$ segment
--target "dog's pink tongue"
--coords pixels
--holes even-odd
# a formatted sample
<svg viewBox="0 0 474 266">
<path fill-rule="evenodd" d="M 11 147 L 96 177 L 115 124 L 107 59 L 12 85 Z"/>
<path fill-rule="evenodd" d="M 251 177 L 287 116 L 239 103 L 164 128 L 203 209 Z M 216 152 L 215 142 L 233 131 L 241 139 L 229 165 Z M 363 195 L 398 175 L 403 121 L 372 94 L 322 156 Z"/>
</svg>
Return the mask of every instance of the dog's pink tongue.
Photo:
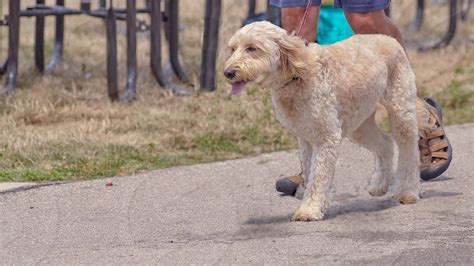
<svg viewBox="0 0 474 266">
<path fill-rule="evenodd" d="M 246 82 L 237 82 L 232 84 L 232 89 L 231 93 L 234 95 L 236 95 L 240 93 L 244 88 L 246 84 Z"/>
</svg>

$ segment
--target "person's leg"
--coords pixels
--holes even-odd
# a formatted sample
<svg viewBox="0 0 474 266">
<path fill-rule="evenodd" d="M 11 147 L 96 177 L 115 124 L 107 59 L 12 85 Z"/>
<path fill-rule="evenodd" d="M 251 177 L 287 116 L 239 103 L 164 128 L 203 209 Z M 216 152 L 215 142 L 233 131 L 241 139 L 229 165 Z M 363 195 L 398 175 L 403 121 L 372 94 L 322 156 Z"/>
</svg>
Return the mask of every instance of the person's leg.
<svg viewBox="0 0 474 266">
<path fill-rule="evenodd" d="M 282 27 L 289 33 L 297 33 L 301 22 L 304 15 L 308 0 L 270 0 L 270 5 L 277 6 L 275 7 L 281 8 L 281 15 Z M 301 31 L 300 36 L 307 40 L 309 42 L 315 42 L 317 34 L 317 22 L 318 22 L 321 0 L 310 0 L 311 4 L 307 12 L 306 22 L 304 26 Z"/>
<path fill-rule="evenodd" d="M 352 12 L 346 9 L 345 11 L 345 15 L 355 34 L 382 34 L 390 36 L 396 39 L 402 46 L 406 52 L 403 39 L 401 34 L 398 28 L 385 14 L 384 9 L 368 12 Z"/>
<path fill-rule="evenodd" d="M 390 18 L 386 16 L 384 10 L 389 7 L 391 0 L 367 0 L 363 1 L 357 0 L 335 0 L 335 7 L 343 8 L 346 18 L 355 34 L 382 34 L 390 36 L 396 39 L 406 51 L 402 36 L 397 26 L 392 22 Z"/>
<path fill-rule="evenodd" d="M 301 22 L 305 12 L 306 6 L 298 6 L 296 7 L 285 7 L 281 9 L 282 18 L 282 25 L 285 30 L 290 33 L 297 33 Z M 315 42 L 317 34 L 317 24 L 320 10 L 320 6 L 310 6 L 308 10 L 307 19 L 301 31 L 300 35 L 309 42 Z"/>
</svg>

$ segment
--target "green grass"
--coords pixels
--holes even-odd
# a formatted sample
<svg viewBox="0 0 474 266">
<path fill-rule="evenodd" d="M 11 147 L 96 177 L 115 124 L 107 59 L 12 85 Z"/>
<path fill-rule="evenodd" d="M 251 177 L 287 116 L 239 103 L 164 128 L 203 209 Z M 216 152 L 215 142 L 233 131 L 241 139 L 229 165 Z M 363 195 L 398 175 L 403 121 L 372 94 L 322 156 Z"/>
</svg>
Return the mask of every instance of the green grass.
<svg viewBox="0 0 474 266">
<path fill-rule="evenodd" d="M 13 181 L 30 181 L 34 182 L 45 181 L 57 181 L 73 179 L 89 179 L 133 173 L 142 169 L 158 169 L 170 167 L 176 165 L 193 163 L 195 161 L 187 160 L 185 155 L 178 158 L 167 156 L 149 147 L 145 147 L 141 150 L 131 146 L 112 146 L 106 148 L 104 152 L 91 157 L 84 156 L 62 155 L 59 153 L 53 153 L 49 155 L 37 156 L 27 159 L 18 154 L 9 152 L 4 150 L 1 154 L 3 170 L 0 170 L 0 182 Z"/>
<path fill-rule="evenodd" d="M 474 121 L 474 93 L 471 91 L 465 88 L 467 82 L 462 82 L 457 80 L 453 80 L 449 86 L 445 89 L 436 94 L 435 97 L 443 107 L 443 112 L 444 116 L 443 120 L 448 124 L 459 124 L 466 123 Z M 463 73 L 462 70 L 457 69 L 455 73 Z"/>
<path fill-rule="evenodd" d="M 140 147 L 129 145 L 109 145 L 105 147 L 97 148 L 92 145 L 83 147 L 80 152 L 75 152 L 78 148 L 76 144 L 61 145 L 47 144 L 33 153 L 25 155 L 13 151 L 6 146 L 0 149 L 0 182 L 37 182 L 88 179 L 125 175 L 135 173 L 139 171 L 160 169 L 175 166 L 211 162 L 228 159 L 239 158 L 257 153 L 294 148 L 294 143 L 291 137 L 286 136 L 283 131 L 276 131 L 276 134 L 264 136 L 257 126 L 244 128 L 242 133 L 230 134 L 207 132 L 188 141 L 179 136 L 175 137 L 172 145 L 175 151 L 167 152 L 160 150 L 159 146 L 151 143 Z M 85 154 L 83 150 L 89 151 Z"/>
<path fill-rule="evenodd" d="M 468 90 L 463 87 L 463 83 L 457 80 L 453 80 L 449 86 L 444 90 L 438 93 L 436 97 L 440 103 L 446 108 L 453 109 L 460 109 L 466 107 L 472 106 L 472 98 L 474 93 Z"/>
<path fill-rule="evenodd" d="M 26 167 L 12 167 L 4 170 L 0 170 L 0 182 L 7 182 L 28 181 L 32 182 L 53 181 L 58 181 L 74 179 L 92 179 L 96 178 L 122 175 L 134 173 L 140 170 L 150 169 L 160 169 L 180 165 L 197 163 L 192 158 L 185 155 L 177 157 L 172 157 L 157 153 L 138 150 L 132 153 L 124 152 L 111 152 L 97 156 L 96 158 L 76 158 L 62 161 L 60 165 L 53 166 L 49 169 L 36 166 Z"/>
</svg>

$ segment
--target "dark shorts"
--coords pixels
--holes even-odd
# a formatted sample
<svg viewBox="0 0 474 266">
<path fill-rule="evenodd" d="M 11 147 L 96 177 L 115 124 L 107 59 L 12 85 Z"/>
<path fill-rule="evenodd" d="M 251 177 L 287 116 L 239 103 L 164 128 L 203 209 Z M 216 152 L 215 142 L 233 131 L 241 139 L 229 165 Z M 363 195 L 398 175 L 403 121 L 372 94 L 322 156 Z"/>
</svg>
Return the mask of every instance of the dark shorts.
<svg viewBox="0 0 474 266">
<path fill-rule="evenodd" d="M 335 0 L 333 5 L 337 8 L 342 8 L 347 11 L 352 12 L 364 13 L 371 12 L 387 8 L 390 4 L 390 0 Z M 281 8 L 288 7 L 307 6 L 307 0 L 270 0 L 270 4 Z M 313 5 L 321 5 L 321 0 L 311 0 Z"/>
</svg>

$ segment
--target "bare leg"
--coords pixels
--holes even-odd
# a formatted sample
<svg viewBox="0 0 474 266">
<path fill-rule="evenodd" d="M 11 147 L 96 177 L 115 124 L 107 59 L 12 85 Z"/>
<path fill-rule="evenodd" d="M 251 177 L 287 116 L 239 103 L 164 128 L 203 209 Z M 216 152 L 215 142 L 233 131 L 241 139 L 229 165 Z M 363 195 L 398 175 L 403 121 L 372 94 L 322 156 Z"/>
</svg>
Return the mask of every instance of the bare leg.
<svg viewBox="0 0 474 266">
<path fill-rule="evenodd" d="M 281 9 L 282 17 L 282 25 L 285 30 L 289 33 L 297 32 L 305 11 L 305 7 L 286 7 Z M 317 34 L 317 25 L 319 16 L 320 8 L 319 6 L 310 6 L 308 12 L 307 19 L 305 25 L 302 29 L 301 36 L 309 42 L 315 42 Z"/>
<path fill-rule="evenodd" d="M 395 24 L 385 15 L 384 10 L 373 11 L 375 12 L 363 13 L 358 13 L 345 11 L 345 15 L 351 27 L 356 34 L 382 34 L 390 36 L 396 39 L 402 46 L 406 51 L 403 39 L 401 34 L 399 30 Z"/>
</svg>

